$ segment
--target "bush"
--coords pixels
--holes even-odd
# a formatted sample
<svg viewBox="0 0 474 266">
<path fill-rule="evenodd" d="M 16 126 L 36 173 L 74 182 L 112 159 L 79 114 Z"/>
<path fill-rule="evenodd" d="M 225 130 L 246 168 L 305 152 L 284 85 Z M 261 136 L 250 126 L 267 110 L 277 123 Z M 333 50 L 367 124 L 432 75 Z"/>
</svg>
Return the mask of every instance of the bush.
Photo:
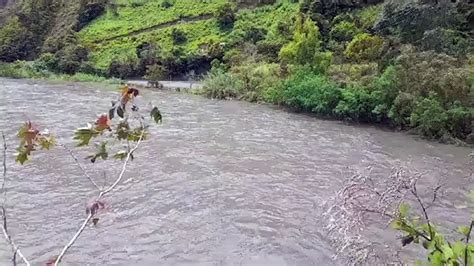
<svg viewBox="0 0 474 266">
<path fill-rule="evenodd" d="M 327 116 L 333 114 L 333 110 L 337 105 L 341 97 L 341 89 L 334 83 L 324 76 L 315 74 L 311 71 L 306 69 L 299 70 L 283 83 L 284 89 L 283 97 L 284 99 L 284 103 L 289 107 L 295 110 L 313 112 L 319 115 Z"/>
<path fill-rule="evenodd" d="M 167 9 L 173 6 L 174 5 L 172 1 L 170 0 L 164 0 L 161 4 L 162 7 L 166 9 Z"/>
<path fill-rule="evenodd" d="M 186 33 L 183 31 L 179 29 L 175 28 L 173 28 L 171 32 L 171 36 L 174 44 L 181 44 L 187 41 Z"/>
<path fill-rule="evenodd" d="M 57 60 L 57 67 L 59 71 L 68 74 L 72 74 L 76 73 L 79 69 L 83 61 L 86 61 L 88 57 L 88 53 L 87 49 L 79 45 L 70 44 L 62 49 L 56 54 Z"/>
<path fill-rule="evenodd" d="M 457 102 L 454 106 L 447 110 L 446 115 L 447 113 L 448 120 L 447 127 L 452 136 L 461 139 L 465 139 L 468 135 L 472 133 L 472 129 L 474 125 L 473 123 L 474 117 L 474 108 L 470 108 L 459 105 L 461 104 Z"/>
<path fill-rule="evenodd" d="M 416 51 L 413 47 L 409 46 L 402 49 L 402 54 L 397 58 L 396 63 L 397 74 L 400 82 L 399 86 L 400 90 L 414 94 L 415 96 L 426 97 L 432 92 L 436 92 L 443 105 L 447 105 L 459 101 L 464 105 L 467 105 L 469 100 L 470 86 L 469 76 L 470 72 L 467 66 L 463 66 L 461 62 L 455 58 L 444 54 L 437 53 L 433 51 L 421 52 Z"/>
<path fill-rule="evenodd" d="M 239 98 L 252 102 L 257 102 L 263 100 L 263 93 L 266 88 L 273 87 L 278 82 L 279 66 L 278 64 L 269 64 L 253 63 L 251 64 L 245 64 L 241 66 L 233 68 L 231 72 L 235 73 L 235 77 L 239 79 L 242 85 L 239 91 Z"/>
<path fill-rule="evenodd" d="M 26 27 L 21 23 L 17 16 L 15 16 L 12 18 L 1 27 L 0 32 L 0 61 L 11 62 L 21 59 L 26 59 L 30 54 L 30 53 L 36 49 L 36 45 L 33 41 L 30 33 Z"/>
<path fill-rule="evenodd" d="M 378 95 L 371 92 L 367 87 L 357 86 L 351 86 L 343 90 L 341 99 L 334 111 L 336 115 L 340 118 L 348 120 L 366 122 L 381 122 L 383 117 L 381 113 L 377 111 L 376 107 L 383 104 L 382 99 L 378 97 Z"/>
<path fill-rule="evenodd" d="M 224 28 L 232 27 L 236 19 L 236 10 L 235 6 L 229 3 L 226 3 L 218 8 L 215 15 L 221 27 Z"/>
<path fill-rule="evenodd" d="M 312 20 L 308 19 L 303 20 L 303 18 L 299 16 L 294 34 L 293 41 L 284 46 L 280 51 L 279 56 L 280 60 L 285 64 L 289 64 L 310 65 L 316 62 L 315 57 L 318 52 L 320 52 L 321 44 L 321 38 L 318 27 L 314 23 Z"/>
<path fill-rule="evenodd" d="M 34 61 L 34 66 L 38 71 L 42 71 L 44 70 L 52 72 L 57 72 L 59 68 L 58 64 L 58 60 L 54 54 L 48 53 L 43 53 L 45 54 L 41 54 L 39 58 Z"/>
<path fill-rule="evenodd" d="M 337 24 L 336 24 L 331 28 L 330 35 L 331 38 L 340 42 L 344 42 L 352 40 L 355 35 L 359 33 L 360 33 L 360 29 L 354 24 L 356 23 L 345 21 L 343 21 Z"/>
<path fill-rule="evenodd" d="M 383 44 L 384 42 L 380 37 L 371 35 L 366 33 L 362 33 L 356 35 L 353 40 L 349 43 L 344 53 L 346 57 L 359 62 L 364 61 L 372 61 L 379 58 L 381 56 Z"/>
<path fill-rule="evenodd" d="M 241 89 L 242 85 L 241 81 L 230 73 L 219 70 L 210 73 L 206 75 L 203 81 L 203 87 L 199 93 L 204 95 L 210 98 L 217 99 L 230 99 L 237 98 L 238 94 Z"/>
<path fill-rule="evenodd" d="M 435 139 L 443 137 L 447 133 L 448 123 L 448 116 L 441 104 L 438 100 L 436 94 L 432 93 L 428 98 L 425 98 L 420 101 L 416 103 L 413 112 L 410 117 L 411 126 L 417 130 L 421 135 L 431 138 L 435 138 Z"/>
<path fill-rule="evenodd" d="M 378 73 L 378 67 L 376 63 L 364 63 L 360 64 L 335 64 L 328 67 L 327 73 L 331 78 L 339 83 L 346 85 L 355 84 L 366 86 L 370 85 L 376 78 Z"/>
<path fill-rule="evenodd" d="M 416 98 L 411 94 L 405 92 L 401 92 L 401 93 L 397 95 L 392 104 L 389 111 L 388 116 L 391 120 L 391 124 L 402 129 L 407 128 L 410 124 L 410 118 L 416 103 Z"/>
<path fill-rule="evenodd" d="M 168 74 L 167 70 L 164 66 L 157 64 L 153 64 L 155 65 L 151 65 L 147 66 L 146 74 L 145 78 L 150 81 L 157 81 L 162 80 L 167 78 Z"/>
</svg>

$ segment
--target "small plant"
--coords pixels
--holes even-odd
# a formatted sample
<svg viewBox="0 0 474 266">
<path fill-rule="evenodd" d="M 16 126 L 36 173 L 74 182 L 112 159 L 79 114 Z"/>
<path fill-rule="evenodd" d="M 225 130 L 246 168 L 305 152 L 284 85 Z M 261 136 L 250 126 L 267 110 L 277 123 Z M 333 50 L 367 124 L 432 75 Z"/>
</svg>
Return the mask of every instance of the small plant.
<svg viewBox="0 0 474 266">
<path fill-rule="evenodd" d="M 235 6 L 229 3 L 220 6 L 217 10 L 215 15 L 219 23 L 222 28 L 227 28 L 232 27 L 236 19 L 236 11 Z"/>
<path fill-rule="evenodd" d="M 187 41 L 186 33 L 185 32 L 177 28 L 173 28 L 171 32 L 171 36 L 174 44 L 181 44 Z"/>
<path fill-rule="evenodd" d="M 139 90 L 125 86 L 121 90 L 120 97 L 112 103 L 112 107 L 98 116 L 94 123 L 90 123 L 75 130 L 73 139 L 77 142 L 77 147 L 83 147 L 94 146 L 91 153 L 85 159 L 92 163 L 96 163 L 100 160 L 116 159 L 123 162 L 120 173 L 112 183 L 108 185 L 100 186 L 92 176 L 84 169 L 72 150 L 64 144 L 59 143 L 56 138 L 46 130 L 41 130 L 39 126 L 29 121 L 22 125 L 17 134 L 19 141 L 15 160 L 20 164 L 24 164 L 39 150 L 49 150 L 58 146 L 65 149 L 82 172 L 85 179 L 89 181 L 98 194 L 87 205 L 85 218 L 75 234 L 55 257 L 48 261 L 46 265 L 57 265 L 61 263 L 67 252 L 74 244 L 89 224 L 97 225 L 101 211 L 106 207 L 105 197 L 119 185 L 123 179 L 129 162 L 137 158 L 135 153 L 144 140 L 150 138 L 149 130 L 150 122 L 161 123 L 162 119 L 161 113 L 156 106 L 143 107 L 136 104 L 135 100 L 139 95 Z M 2 221 L 1 226 L 7 242 L 12 248 L 13 252 L 12 261 L 15 266 L 18 258 L 22 259 L 25 264 L 30 265 L 29 261 L 26 256 L 16 243 L 10 234 L 7 225 L 6 207 L 2 204 Z M 4 148 L 3 159 L 3 180 L 2 191 L 4 198 L 4 205 L 6 201 L 5 184 L 7 176 L 7 143 L 3 135 Z M 144 110 L 149 115 L 143 115 Z"/>
<path fill-rule="evenodd" d="M 365 33 L 360 33 L 355 36 L 353 40 L 349 43 L 344 53 L 346 57 L 354 60 L 359 62 L 362 61 L 372 61 L 380 57 L 382 51 L 383 41 L 380 37 L 372 35 Z"/>
</svg>

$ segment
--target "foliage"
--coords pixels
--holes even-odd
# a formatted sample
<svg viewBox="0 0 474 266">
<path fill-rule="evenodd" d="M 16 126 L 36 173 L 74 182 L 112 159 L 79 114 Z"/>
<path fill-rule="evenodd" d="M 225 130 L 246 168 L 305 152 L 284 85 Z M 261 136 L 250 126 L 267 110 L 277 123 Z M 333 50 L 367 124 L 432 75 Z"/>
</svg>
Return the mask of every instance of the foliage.
<svg viewBox="0 0 474 266">
<path fill-rule="evenodd" d="M 242 82 L 232 74 L 221 70 L 217 70 L 206 75 L 203 81 L 203 85 L 202 90 L 198 92 L 210 98 L 219 99 L 229 99 L 236 98 L 242 86 Z"/>
<path fill-rule="evenodd" d="M 343 90 L 341 99 L 338 104 L 334 110 L 335 114 L 341 118 L 355 121 L 372 122 L 381 122 L 382 118 L 378 112 L 376 112 L 376 107 L 382 105 L 382 99 L 375 93 L 371 92 L 368 88 L 360 86 L 355 86 L 353 85 Z"/>
<path fill-rule="evenodd" d="M 157 64 L 153 64 L 155 65 L 149 65 L 147 68 L 146 74 L 145 78 L 150 81 L 157 81 L 165 79 L 167 76 L 167 72 L 164 66 Z"/>
<path fill-rule="evenodd" d="M 279 56 L 281 61 L 286 64 L 298 64 L 302 65 L 315 63 L 315 57 L 318 52 L 320 52 L 321 42 L 321 38 L 318 27 L 308 18 L 303 18 L 301 15 L 297 20 L 297 22 L 293 38 L 293 41 L 284 46 L 281 50 Z"/>
<path fill-rule="evenodd" d="M 396 230 L 404 233 L 402 240 L 402 245 L 417 244 L 423 247 L 427 253 L 427 259 L 430 265 L 472 265 L 474 258 L 474 245 L 470 244 L 470 240 L 474 221 L 471 222 L 469 226 L 459 226 L 457 232 L 459 236 L 460 240 L 450 240 L 444 235 L 438 229 L 429 219 L 427 212 L 427 207 L 419 200 L 422 210 L 423 220 L 415 213 L 411 209 L 409 204 L 403 203 L 399 205 L 399 209 L 391 225 Z"/>
<path fill-rule="evenodd" d="M 423 135 L 432 138 L 439 138 L 443 136 L 446 132 L 448 117 L 440 102 L 439 102 L 435 93 L 431 93 L 429 97 L 417 102 L 410 117 L 411 126 L 417 130 Z"/>
<path fill-rule="evenodd" d="M 226 4 L 219 6 L 216 11 L 215 16 L 216 17 L 219 24 L 222 28 L 225 28 L 232 27 L 236 18 L 236 7 L 230 3 L 226 3 Z"/>
<path fill-rule="evenodd" d="M 371 61 L 379 58 L 382 52 L 383 41 L 380 37 L 372 35 L 365 33 L 361 33 L 356 35 L 352 41 L 348 44 L 344 53 L 347 57 L 358 62 L 365 61 Z"/>
<path fill-rule="evenodd" d="M 324 76 L 318 75 L 307 69 L 302 69 L 297 71 L 289 79 L 285 80 L 283 85 L 284 89 L 283 96 L 285 105 L 295 110 L 312 112 L 324 116 L 333 114 L 333 110 L 337 105 L 341 97 L 341 88 L 329 80 Z"/>
<path fill-rule="evenodd" d="M 358 23 L 362 28 L 363 29 L 368 30 L 372 28 L 379 19 L 380 18 L 383 11 L 383 4 L 378 4 L 361 9 L 356 12 L 356 18 L 357 16 Z"/>
<path fill-rule="evenodd" d="M 181 18 L 198 16 L 205 14 L 212 14 L 227 1 L 223 0 L 212 0 L 206 1 L 184 0 L 173 1 L 173 6 L 164 7 L 162 0 L 150 0 L 140 6 L 133 7 L 128 5 L 116 7 L 118 16 L 113 16 L 103 15 L 81 30 L 79 34 L 80 38 L 87 44 L 92 43 L 106 39 L 112 36 L 122 35 L 126 35 L 130 32 L 178 20 Z"/>
<path fill-rule="evenodd" d="M 443 105 L 452 103 L 458 101 L 465 104 L 468 100 L 468 95 L 470 91 L 469 76 L 469 70 L 457 59 L 445 54 L 440 54 L 432 51 L 422 52 L 418 52 L 413 47 L 409 46 L 403 49 L 401 55 L 397 58 L 396 63 L 397 74 L 399 81 L 399 86 L 400 90 L 414 94 L 416 96 L 427 97 L 431 91 L 436 92 Z"/>
<path fill-rule="evenodd" d="M 0 30 L 0 61 L 11 62 L 17 60 L 26 58 L 29 55 L 30 51 L 34 49 L 34 44 L 31 40 L 31 35 L 29 31 L 21 22 L 18 17 L 15 16 L 8 21 Z"/>
<path fill-rule="evenodd" d="M 249 63 L 232 69 L 232 73 L 235 73 L 235 77 L 240 80 L 242 85 L 239 90 L 239 98 L 252 102 L 258 102 L 263 100 L 262 96 L 263 92 L 266 88 L 274 86 L 278 80 L 279 66 L 276 64 L 269 64 Z"/>
<path fill-rule="evenodd" d="M 187 40 L 185 32 L 177 28 L 173 28 L 171 32 L 172 37 L 174 45 L 175 44 L 181 44 L 185 42 Z"/>
<path fill-rule="evenodd" d="M 353 37 L 359 33 L 360 33 L 360 29 L 358 28 L 354 22 L 342 21 L 333 26 L 331 29 L 330 34 L 331 38 L 335 40 L 340 42 L 344 42 L 352 40 Z"/>
<path fill-rule="evenodd" d="M 68 74 L 73 74 L 78 71 L 80 67 L 82 62 L 87 60 L 88 52 L 83 46 L 70 45 L 65 47 L 56 54 L 57 62 L 57 68 L 62 72 Z"/>
</svg>

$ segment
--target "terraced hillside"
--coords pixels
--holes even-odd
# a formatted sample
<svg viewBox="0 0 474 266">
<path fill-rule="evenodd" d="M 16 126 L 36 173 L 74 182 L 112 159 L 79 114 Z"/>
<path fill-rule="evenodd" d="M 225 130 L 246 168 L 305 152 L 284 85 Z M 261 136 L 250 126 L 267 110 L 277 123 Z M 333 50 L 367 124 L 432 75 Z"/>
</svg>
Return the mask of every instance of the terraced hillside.
<svg viewBox="0 0 474 266">
<path fill-rule="evenodd" d="M 207 59 L 211 60 L 216 57 L 216 47 L 225 45 L 228 50 L 240 40 L 249 36 L 244 36 L 250 28 L 255 28 L 259 40 L 255 41 L 271 40 L 277 38 L 275 32 L 278 26 L 276 22 L 291 18 L 298 11 L 298 4 L 288 0 L 280 1 L 276 4 L 252 8 L 241 8 L 236 11 L 234 27 L 222 27 L 215 15 L 219 8 L 227 4 L 227 0 L 207 0 L 203 1 L 187 0 L 177 0 L 173 2 L 162 0 L 150 0 L 138 4 L 134 1 L 121 1 L 113 12 L 109 11 L 80 31 L 78 35 L 81 43 L 91 50 L 90 61 L 93 67 L 101 71 L 106 71 L 113 62 L 132 61 L 139 61 L 136 49 L 146 44 L 152 44 L 159 47 L 161 52 L 173 57 L 190 58 Z M 175 40 L 178 33 L 182 38 L 181 42 Z"/>
</svg>

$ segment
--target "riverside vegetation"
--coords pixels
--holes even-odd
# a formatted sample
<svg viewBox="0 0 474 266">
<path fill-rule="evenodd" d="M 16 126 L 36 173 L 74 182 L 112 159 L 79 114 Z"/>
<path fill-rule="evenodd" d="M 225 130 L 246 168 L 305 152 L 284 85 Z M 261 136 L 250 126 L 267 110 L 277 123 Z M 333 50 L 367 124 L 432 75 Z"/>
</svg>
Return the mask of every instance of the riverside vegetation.
<svg viewBox="0 0 474 266">
<path fill-rule="evenodd" d="M 428 138 L 453 143 L 474 142 L 473 127 L 474 107 L 474 9 L 471 1 L 414 1 L 375 0 L 369 1 L 289 0 L 244 1 L 210 0 L 83 0 L 68 4 L 60 0 L 20 1 L 7 12 L 0 13 L 0 76 L 43 78 L 59 77 L 65 79 L 95 81 L 113 77 L 118 78 L 145 77 L 149 79 L 180 78 L 202 75 L 204 87 L 195 92 L 215 99 L 235 99 L 281 105 L 296 111 L 311 113 L 321 117 L 368 123 L 382 124 L 404 130 L 410 130 Z M 437 265 L 472 265 L 473 246 L 469 243 L 473 225 L 459 228 L 464 242 L 449 242 L 433 228 L 430 219 L 420 224 L 412 218 L 407 205 L 402 204 L 394 221 L 395 228 L 405 233 L 404 244 L 422 243 L 428 251 L 428 262 Z"/>
<path fill-rule="evenodd" d="M 230 98 L 283 105 L 293 110 L 313 113 L 319 116 L 351 121 L 383 124 L 403 130 L 410 130 L 426 137 L 452 143 L 473 142 L 474 73 L 472 4 L 467 1 L 427 1 L 423 6 L 415 1 L 373 1 L 370 5 L 362 1 L 296 1 L 158 0 L 82 1 L 64 6 L 60 0 L 22 1 L 16 8 L 16 13 L 7 17 L 0 31 L 0 61 L 0 75 L 12 77 L 52 78 L 94 81 L 109 77 L 121 78 L 142 77 L 155 80 L 173 78 L 181 79 L 201 75 L 205 85 L 198 93 L 214 98 L 225 99 Z"/>
</svg>

